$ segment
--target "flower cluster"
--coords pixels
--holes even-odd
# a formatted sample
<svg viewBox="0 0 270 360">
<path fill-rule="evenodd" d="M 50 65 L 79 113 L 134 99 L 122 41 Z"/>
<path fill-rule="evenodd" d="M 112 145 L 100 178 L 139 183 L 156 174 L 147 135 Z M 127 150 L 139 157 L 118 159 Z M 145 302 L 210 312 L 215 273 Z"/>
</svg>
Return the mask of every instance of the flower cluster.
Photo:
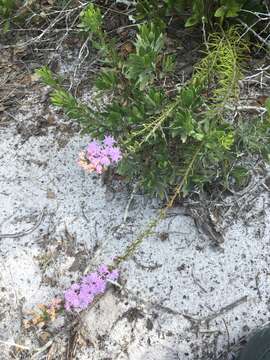
<svg viewBox="0 0 270 360">
<path fill-rule="evenodd" d="M 119 147 L 115 145 L 116 143 L 115 139 L 111 136 L 106 136 L 102 142 L 95 140 L 91 141 L 88 145 L 86 151 L 82 151 L 79 156 L 79 160 L 78 162 L 81 167 L 85 170 L 89 172 L 95 171 L 99 174 L 103 173 L 109 165 L 115 164 L 122 159 L 122 155 L 121 151 Z"/>
<path fill-rule="evenodd" d="M 106 265 L 101 265 L 98 270 L 87 275 L 82 278 L 80 282 L 72 285 L 69 289 L 65 291 L 64 295 L 65 299 L 65 309 L 69 311 L 70 310 L 82 310 L 86 308 L 90 305 L 96 296 L 104 293 L 106 289 L 107 283 L 109 281 L 117 281 L 119 274 L 119 270 L 114 270 L 110 271 Z"/>
</svg>

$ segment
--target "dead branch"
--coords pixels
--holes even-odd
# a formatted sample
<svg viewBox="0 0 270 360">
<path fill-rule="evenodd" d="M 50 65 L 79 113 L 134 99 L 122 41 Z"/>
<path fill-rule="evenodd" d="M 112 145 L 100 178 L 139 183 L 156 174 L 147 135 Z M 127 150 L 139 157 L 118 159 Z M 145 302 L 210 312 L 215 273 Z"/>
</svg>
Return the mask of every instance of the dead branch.
<svg viewBox="0 0 270 360">
<path fill-rule="evenodd" d="M 30 234 L 37 229 L 40 225 L 45 215 L 45 209 L 43 209 L 41 214 L 38 219 L 35 225 L 29 229 L 21 232 L 10 234 L 0 234 L 0 239 L 7 238 L 14 238 L 12 239 L 23 237 Z"/>
<path fill-rule="evenodd" d="M 22 350 L 26 350 L 30 351 L 31 349 L 29 347 L 19 344 L 12 342 L 0 340 L 0 343 L 9 347 L 15 347 Z"/>
<path fill-rule="evenodd" d="M 270 46 L 270 42 L 266 40 L 269 38 L 265 39 L 258 34 L 251 26 L 249 26 L 245 23 L 239 18 L 238 20 L 241 24 L 246 30 L 251 32 L 257 39 L 269 48 Z M 256 23 L 259 22 L 258 20 Z"/>
<path fill-rule="evenodd" d="M 244 296 L 230 304 L 221 308 L 219 311 L 202 319 L 201 322 L 209 322 L 214 319 L 226 313 L 243 303 L 247 301 L 247 295 Z"/>
</svg>

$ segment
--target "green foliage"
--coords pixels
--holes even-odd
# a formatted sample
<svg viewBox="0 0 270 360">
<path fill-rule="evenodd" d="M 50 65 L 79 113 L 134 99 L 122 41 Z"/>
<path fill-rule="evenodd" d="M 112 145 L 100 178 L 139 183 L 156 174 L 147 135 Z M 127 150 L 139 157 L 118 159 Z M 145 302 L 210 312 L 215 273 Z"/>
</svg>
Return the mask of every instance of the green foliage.
<svg viewBox="0 0 270 360">
<path fill-rule="evenodd" d="M 16 9 L 17 1 L 15 0 L 0 0 L 0 20 L 3 19 L 3 28 L 4 32 L 7 32 L 9 30 L 10 24 L 10 20 L 11 16 L 15 10 Z"/>
<path fill-rule="evenodd" d="M 236 141 L 240 149 L 246 154 L 255 154 L 259 155 L 269 162 L 270 158 L 270 110 L 269 113 L 264 119 L 258 118 L 252 119 L 249 121 L 241 120 L 235 130 L 236 136 Z"/>
<path fill-rule="evenodd" d="M 91 2 L 86 9 L 81 13 L 81 21 L 80 26 L 84 31 L 93 33 L 94 34 L 98 34 L 102 33 L 102 16 L 99 8 L 94 6 Z"/>
<path fill-rule="evenodd" d="M 265 106 L 267 110 L 269 116 L 270 118 L 270 98 L 268 98 L 265 103 Z"/>
<path fill-rule="evenodd" d="M 50 86 L 54 89 L 50 96 L 52 103 L 56 106 L 61 107 L 70 118 L 78 120 L 85 128 L 94 114 L 89 107 L 78 102 L 76 98 L 63 88 L 61 81 L 62 79 L 58 76 L 54 75 L 49 68 L 45 66 L 41 68 L 36 71 L 37 74 L 45 84 Z"/>
<path fill-rule="evenodd" d="M 15 8 L 16 2 L 16 0 L 1 0 L 0 3 L 0 15 L 6 18 L 8 18 L 11 14 Z"/>
<path fill-rule="evenodd" d="M 203 17 L 207 23 L 213 22 L 214 18 L 220 18 L 222 24 L 225 18 L 233 18 L 238 16 L 240 11 L 247 1 L 245 0 L 225 0 L 213 1 L 211 2 L 207 0 L 192 0 L 192 16 L 187 20 L 186 25 L 187 27 L 196 25 L 202 22 Z"/>
<path fill-rule="evenodd" d="M 219 23 L 222 24 L 226 18 L 229 19 L 238 17 L 241 13 L 241 9 L 245 8 L 254 11 L 260 11 L 264 6 L 263 0 L 188 0 L 165 0 L 161 1 L 153 0 L 137 0 L 136 13 L 136 20 L 148 19 L 157 20 L 167 15 L 171 15 L 175 13 L 181 14 L 185 11 L 190 11 L 191 15 L 185 22 L 185 27 L 191 27 L 202 23 L 202 21 L 213 26 L 213 23 L 219 20 Z"/>
<path fill-rule="evenodd" d="M 159 18 L 163 18 L 167 15 L 171 15 L 174 12 L 181 13 L 189 2 L 188 0 L 162 0 L 164 1 L 156 0 L 137 0 L 136 3 L 136 16 L 135 16 L 137 20 L 148 19 L 152 19 L 158 20 Z"/>
<path fill-rule="evenodd" d="M 205 12 L 205 1 L 203 0 L 194 0 L 196 1 L 192 1 L 192 16 L 190 16 L 187 20 L 185 24 L 186 27 L 190 27 L 196 25 L 202 21 L 202 18 L 208 19 L 209 18 Z"/>
<path fill-rule="evenodd" d="M 117 72 L 113 69 L 105 69 L 107 70 L 103 70 L 101 74 L 98 77 L 95 82 L 96 87 L 100 90 L 106 91 L 107 90 L 113 90 L 117 88 L 118 80 Z"/>
<path fill-rule="evenodd" d="M 216 10 L 215 15 L 217 17 L 219 17 L 223 19 L 226 17 L 237 17 L 241 9 L 245 2 L 245 0 L 221 0 L 220 3 L 220 7 Z"/>
<path fill-rule="evenodd" d="M 239 81 L 242 77 L 242 65 L 249 51 L 247 43 L 243 38 L 239 42 L 240 36 L 237 27 L 232 27 L 225 33 L 214 33 L 209 36 L 207 43 L 208 50 L 205 57 L 195 66 L 195 73 L 192 82 L 201 84 L 211 93 L 211 97 L 217 104 L 224 103 L 231 98 L 237 99 L 239 94 Z"/>
<path fill-rule="evenodd" d="M 187 193 L 196 186 L 201 188 L 209 184 L 215 184 L 226 187 L 232 179 L 239 186 L 243 186 L 249 170 L 243 166 L 242 161 L 249 154 L 258 154 L 267 158 L 269 154 L 270 127 L 268 118 L 253 119 L 251 123 L 228 121 L 225 105 L 237 98 L 239 92 L 238 83 L 242 75 L 242 63 L 248 50 L 246 42 L 240 38 L 237 28 L 231 27 L 227 32 L 210 35 L 205 56 L 198 64 L 190 82 L 181 88 L 173 99 L 163 90 L 162 79 L 173 67 L 173 59 L 166 54 L 164 28 L 160 22 L 150 22 L 138 26 L 138 32 L 134 44 L 134 51 L 125 56 L 118 53 L 103 29 L 101 13 L 91 4 L 81 17 L 83 31 L 93 30 L 92 41 L 104 59 L 104 67 L 95 82 L 99 97 L 109 92 L 110 102 L 96 109 L 81 103 L 65 89 L 60 79 L 54 75 L 45 67 L 38 72 L 44 82 L 54 88 L 51 97 L 53 104 L 62 108 L 70 117 L 79 121 L 86 132 L 93 137 L 102 139 L 105 134 L 112 134 L 118 141 L 124 155 L 116 171 L 129 180 L 137 180 L 142 188 L 148 193 L 164 198 L 178 184 L 183 184 L 182 192 Z"/>
<path fill-rule="evenodd" d="M 50 86 L 54 88 L 60 87 L 61 79 L 60 80 L 59 76 L 54 76 L 50 69 L 46 66 L 44 66 L 36 71 L 36 73 L 42 80 L 45 84 Z"/>
<path fill-rule="evenodd" d="M 126 63 L 124 66 L 124 73 L 127 79 L 134 81 L 138 87 L 142 90 L 157 77 L 157 68 L 159 64 L 159 57 L 161 56 L 164 45 L 164 36 L 161 32 L 160 28 L 152 23 L 139 26 L 139 32 L 137 37 L 136 46 L 136 54 L 130 54 Z M 167 56 L 166 58 L 168 62 L 169 61 Z"/>
<path fill-rule="evenodd" d="M 116 67 L 119 60 L 117 54 L 115 50 L 115 44 L 108 38 L 107 34 L 103 31 L 102 26 L 102 16 L 99 8 L 90 3 L 81 14 L 80 18 L 81 20 L 78 26 L 80 28 L 89 36 L 91 37 L 92 45 L 101 52 L 103 57 L 106 62 Z"/>
</svg>

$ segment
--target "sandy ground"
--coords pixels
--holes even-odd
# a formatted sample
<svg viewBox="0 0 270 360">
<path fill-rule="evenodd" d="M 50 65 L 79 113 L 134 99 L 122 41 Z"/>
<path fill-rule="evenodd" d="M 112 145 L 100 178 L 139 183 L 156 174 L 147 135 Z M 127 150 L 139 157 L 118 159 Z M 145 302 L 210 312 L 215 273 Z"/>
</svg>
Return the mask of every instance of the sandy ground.
<svg viewBox="0 0 270 360">
<path fill-rule="evenodd" d="M 192 218 L 186 215 L 182 208 L 175 207 L 160 224 L 151 238 L 146 239 L 136 254 L 121 266 L 121 289 L 112 287 L 95 306 L 82 315 L 84 336 L 88 341 L 77 346 L 73 359 L 92 360 L 157 360 L 234 359 L 233 346 L 254 329 L 269 321 L 269 294 L 270 290 L 269 267 L 269 198 L 267 188 L 260 185 L 263 179 L 258 176 L 256 190 L 225 199 L 224 242 L 220 247 L 214 246 L 213 241 L 199 231 Z M 38 221 L 39 227 L 26 236 L 15 238 L 0 238 L 0 343 L 1 359 L 32 359 L 28 352 L 19 353 L 11 342 L 27 346 L 32 350 L 38 348 L 63 330 L 63 324 L 59 324 L 45 341 L 41 336 L 42 331 L 29 332 L 23 328 L 22 321 L 37 304 L 46 302 L 60 294 L 88 268 L 93 269 L 101 263 L 109 263 L 114 256 L 121 254 L 152 217 L 156 216 L 160 203 L 137 194 L 130 202 L 131 194 L 120 181 L 113 190 L 105 186 L 100 178 L 85 174 L 76 163 L 79 150 L 87 144 L 89 138 L 80 136 L 76 128 L 47 105 L 46 88 L 39 85 L 33 78 L 33 92 L 28 89 L 20 100 L 15 112 L 9 115 L 5 112 L 0 113 L 0 234 L 17 233 L 29 229 Z M 52 359 L 62 358 L 61 351 L 56 350 Z M 37 360 L 45 357 L 45 351 L 36 356 Z"/>
</svg>

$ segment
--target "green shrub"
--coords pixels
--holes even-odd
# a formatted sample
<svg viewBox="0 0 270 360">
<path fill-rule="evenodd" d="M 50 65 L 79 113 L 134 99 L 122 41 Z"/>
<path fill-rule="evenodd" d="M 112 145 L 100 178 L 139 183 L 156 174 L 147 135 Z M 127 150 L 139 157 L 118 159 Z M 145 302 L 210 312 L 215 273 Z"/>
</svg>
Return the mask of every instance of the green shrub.
<svg viewBox="0 0 270 360">
<path fill-rule="evenodd" d="M 174 62 L 172 56 L 166 54 L 163 25 L 151 22 L 138 26 L 138 34 L 134 44 L 135 50 L 126 58 L 118 53 L 102 29 L 102 17 L 96 8 L 92 5 L 82 14 L 82 28 L 92 32 L 92 38 L 94 45 L 104 57 L 105 65 L 96 80 L 96 87 L 101 97 L 105 92 L 110 93 L 111 102 L 96 110 L 89 106 L 82 104 L 63 88 L 60 81 L 45 67 L 38 72 L 43 81 L 54 88 L 51 98 L 54 104 L 63 108 L 70 117 L 79 120 L 85 130 L 91 137 L 100 139 L 109 134 L 116 137 L 125 155 L 116 171 L 128 179 L 137 180 L 142 188 L 148 193 L 157 195 L 162 198 L 167 197 L 172 188 L 183 181 L 184 186 L 182 191 L 187 193 L 196 186 L 202 187 L 207 184 L 228 185 L 228 181 L 243 182 L 244 175 L 249 171 L 242 167 L 241 160 L 249 153 L 269 155 L 269 121 L 267 117 L 252 122 L 255 131 L 250 131 L 247 123 L 227 121 L 225 105 L 235 99 L 238 93 L 238 82 L 242 75 L 242 63 L 248 50 L 247 42 L 241 40 L 237 28 L 232 27 L 225 33 L 211 35 L 208 44 L 208 51 L 205 56 L 198 64 L 191 81 L 181 88 L 174 99 L 166 94 L 162 86 L 162 79 L 172 71 Z M 256 144 L 254 132 L 261 141 Z"/>
</svg>

